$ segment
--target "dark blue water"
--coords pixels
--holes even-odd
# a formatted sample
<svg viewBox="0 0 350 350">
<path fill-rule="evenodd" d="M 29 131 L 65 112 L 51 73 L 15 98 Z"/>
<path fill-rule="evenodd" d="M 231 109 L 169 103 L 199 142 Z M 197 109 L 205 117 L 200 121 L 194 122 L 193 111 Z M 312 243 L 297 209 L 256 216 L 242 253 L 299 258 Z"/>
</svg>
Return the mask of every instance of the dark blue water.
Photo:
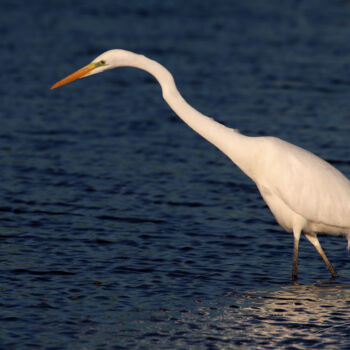
<svg viewBox="0 0 350 350">
<path fill-rule="evenodd" d="M 314 248 L 305 240 L 300 241 L 299 284 L 291 283 L 292 237 L 277 225 L 252 183 L 223 155 L 182 123 L 162 100 L 159 86 L 146 73 L 130 69 L 120 69 L 79 81 L 54 91 L 48 89 L 54 82 L 91 61 L 94 57 L 111 48 L 122 48 L 142 53 L 162 63 L 174 74 L 178 87 L 189 102 L 202 112 L 249 135 L 275 135 L 315 152 L 350 176 L 350 1 L 182 1 L 89 1 L 30 1 L 2 0 L 0 15 L 1 78 L 0 131 L 0 347 L 6 349 L 344 349 L 350 347 L 350 263 L 345 240 L 340 237 L 321 237 L 321 243 L 341 277 L 331 282 L 329 273 Z"/>
</svg>

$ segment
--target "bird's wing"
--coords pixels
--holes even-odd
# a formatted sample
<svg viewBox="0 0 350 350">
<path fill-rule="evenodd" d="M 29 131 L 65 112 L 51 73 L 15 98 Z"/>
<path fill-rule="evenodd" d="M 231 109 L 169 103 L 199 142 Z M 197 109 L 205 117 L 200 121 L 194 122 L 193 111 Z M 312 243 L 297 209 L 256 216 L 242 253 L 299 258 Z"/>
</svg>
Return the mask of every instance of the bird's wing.
<svg viewBox="0 0 350 350">
<path fill-rule="evenodd" d="M 256 177 L 257 183 L 267 188 L 280 198 L 288 207 L 308 220 L 317 223 L 321 223 L 327 225 L 350 228 L 350 182 L 341 172 L 325 161 L 308 151 L 277 138 L 269 137 L 264 139 L 261 156 L 259 156 L 258 164 L 257 168 L 259 173 Z"/>
</svg>

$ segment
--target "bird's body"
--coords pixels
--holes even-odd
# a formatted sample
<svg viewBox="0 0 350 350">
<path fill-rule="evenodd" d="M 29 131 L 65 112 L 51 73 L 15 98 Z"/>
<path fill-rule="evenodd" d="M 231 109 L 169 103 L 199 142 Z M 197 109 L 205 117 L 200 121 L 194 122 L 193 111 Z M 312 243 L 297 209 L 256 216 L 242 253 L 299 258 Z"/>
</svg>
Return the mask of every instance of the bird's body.
<svg viewBox="0 0 350 350">
<path fill-rule="evenodd" d="M 252 177 L 265 201 L 271 210 L 279 224 L 287 231 L 292 231 L 296 221 L 303 222 L 303 232 L 314 232 L 334 234 L 349 234 L 350 239 L 350 184 L 348 179 L 340 172 L 328 163 L 315 155 L 299 147 L 274 137 L 262 137 L 259 153 L 255 164 L 256 178 Z M 284 169 L 289 169 L 287 175 Z"/>
<path fill-rule="evenodd" d="M 279 224 L 286 230 L 294 234 L 293 280 L 297 278 L 297 265 L 299 240 L 301 232 L 306 236 L 323 258 L 333 277 L 338 276 L 328 260 L 319 243 L 317 233 L 346 236 L 350 246 L 350 182 L 343 174 L 328 163 L 315 155 L 299 147 L 274 137 L 251 137 L 240 134 L 237 130 L 229 128 L 202 114 L 189 105 L 183 98 L 177 89 L 173 78 L 169 71 L 160 64 L 141 55 L 122 50 L 110 50 L 101 55 L 80 70 L 55 84 L 52 88 L 58 87 L 76 79 L 101 72 L 105 70 L 125 66 L 135 67 L 147 71 L 157 79 L 161 86 L 164 99 L 177 115 L 194 130 L 214 145 L 224 153 L 248 176 L 255 182 L 262 196 Z"/>
</svg>

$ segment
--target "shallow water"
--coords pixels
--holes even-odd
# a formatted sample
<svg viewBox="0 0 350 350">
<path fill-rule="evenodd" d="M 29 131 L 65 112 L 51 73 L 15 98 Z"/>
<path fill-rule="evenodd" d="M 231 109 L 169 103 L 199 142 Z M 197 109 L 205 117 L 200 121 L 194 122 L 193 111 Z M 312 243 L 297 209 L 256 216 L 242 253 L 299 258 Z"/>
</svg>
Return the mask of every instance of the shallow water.
<svg viewBox="0 0 350 350">
<path fill-rule="evenodd" d="M 162 100 L 159 86 L 145 73 L 126 68 L 85 79 L 52 92 L 48 89 L 54 82 L 88 62 L 107 49 L 124 48 L 145 54 L 161 62 L 174 74 L 178 87 L 188 102 L 204 113 L 249 135 L 274 135 L 304 147 L 326 159 L 350 177 L 349 127 L 350 3 L 346 1 L 329 2 L 323 1 L 273 1 L 267 2 L 220 1 L 213 6 L 210 1 L 74 1 L 4 1 L 0 17 L 2 63 L 0 152 L 1 158 L 0 187 L 0 289 L 0 348 L 31 349 L 253 349 L 345 349 L 350 347 L 349 331 L 350 275 L 346 240 L 338 237 L 320 237 L 323 247 L 340 275 L 337 280 L 329 280 L 329 273 L 313 247 L 304 239 L 300 244 L 299 285 L 291 282 L 292 237 L 277 225 L 252 183 L 223 155 L 182 123 Z"/>
</svg>

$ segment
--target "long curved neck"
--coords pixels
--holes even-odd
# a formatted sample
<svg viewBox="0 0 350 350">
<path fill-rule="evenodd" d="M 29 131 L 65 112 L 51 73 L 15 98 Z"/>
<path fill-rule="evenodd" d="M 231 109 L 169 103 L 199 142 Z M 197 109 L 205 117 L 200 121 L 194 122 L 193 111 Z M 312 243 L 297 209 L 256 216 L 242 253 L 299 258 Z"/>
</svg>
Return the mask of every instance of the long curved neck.
<svg viewBox="0 0 350 350">
<path fill-rule="evenodd" d="M 252 178 L 252 174 L 250 170 L 251 158 L 256 154 L 250 142 L 251 137 L 244 136 L 237 131 L 227 127 L 219 123 L 213 119 L 204 115 L 189 105 L 181 95 L 176 87 L 173 77 L 169 71 L 163 66 L 157 62 L 138 54 L 131 66 L 137 68 L 147 71 L 154 76 L 161 86 L 164 99 L 175 113 L 191 128 L 208 141 L 214 145 L 225 154 L 245 173 Z"/>
</svg>

